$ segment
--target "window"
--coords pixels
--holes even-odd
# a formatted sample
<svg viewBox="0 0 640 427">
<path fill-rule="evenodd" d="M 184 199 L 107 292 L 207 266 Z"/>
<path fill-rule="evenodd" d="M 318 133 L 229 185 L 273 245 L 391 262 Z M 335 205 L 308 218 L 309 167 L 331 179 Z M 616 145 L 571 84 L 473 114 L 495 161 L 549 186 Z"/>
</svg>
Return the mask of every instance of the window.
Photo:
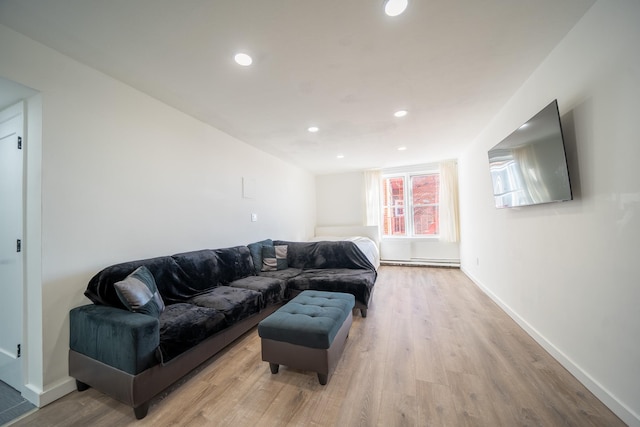
<svg viewBox="0 0 640 427">
<path fill-rule="evenodd" d="M 382 181 L 382 201 L 383 235 L 388 236 L 399 236 L 414 237 L 437 236 L 439 232 L 439 173 L 405 173 L 404 174 L 384 175 Z"/>
</svg>

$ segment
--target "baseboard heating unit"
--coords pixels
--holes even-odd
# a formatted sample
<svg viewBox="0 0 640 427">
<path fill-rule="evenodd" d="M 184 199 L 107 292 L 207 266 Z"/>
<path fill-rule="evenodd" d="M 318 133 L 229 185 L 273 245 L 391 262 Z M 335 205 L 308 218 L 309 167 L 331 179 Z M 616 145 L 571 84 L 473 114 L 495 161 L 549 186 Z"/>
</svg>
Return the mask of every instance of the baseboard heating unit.
<svg viewBox="0 0 640 427">
<path fill-rule="evenodd" d="M 443 259 L 421 258 L 411 258 L 408 260 L 399 260 L 381 259 L 381 264 L 384 265 L 409 266 L 422 266 L 441 267 L 460 268 L 460 259 Z"/>
</svg>

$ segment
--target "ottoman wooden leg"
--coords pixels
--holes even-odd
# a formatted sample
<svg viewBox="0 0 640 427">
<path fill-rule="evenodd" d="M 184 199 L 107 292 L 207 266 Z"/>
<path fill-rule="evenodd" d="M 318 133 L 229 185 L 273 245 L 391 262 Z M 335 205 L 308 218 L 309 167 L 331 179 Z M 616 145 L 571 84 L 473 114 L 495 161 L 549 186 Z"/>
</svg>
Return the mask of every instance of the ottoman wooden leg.
<svg viewBox="0 0 640 427">
<path fill-rule="evenodd" d="M 328 374 L 323 374 L 319 373 L 317 374 L 319 382 L 322 385 L 326 385 L 327 383 L 328 378 Z"/>
<path fill-rule="evenodd" d="M 137 420 L 141 420 L 141 419 L 145 418 L 148 412 L 150 404 L 150 402 L 146 402 L 141 405 L 132 409 L 134 409 L 134 414 Z"/>
<path fill-rule="evenodd" d="M 270 369 L 272 374 L 277 374 L 279 370 L 279 364 L 275 363 L 269 363 Z"/>
</svg>

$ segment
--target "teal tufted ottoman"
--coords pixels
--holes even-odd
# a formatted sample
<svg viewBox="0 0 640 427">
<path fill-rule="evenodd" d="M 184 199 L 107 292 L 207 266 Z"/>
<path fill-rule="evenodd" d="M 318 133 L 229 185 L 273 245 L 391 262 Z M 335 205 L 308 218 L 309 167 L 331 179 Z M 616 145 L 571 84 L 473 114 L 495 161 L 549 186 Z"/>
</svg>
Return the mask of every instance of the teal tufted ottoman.
<svg viewBox="0 0 640 427">
<path fill-rule="evenodd" d="M 258 324 L 258 330 L 262 346 L 262 360 L 269 362 L 272 374 L 277 374 L 280 364 L 297 369 L 317 372 L 319 384 L 326 385 L 329 374 L 335 367 L 342 353 L 352 322 L 352 311 L 355 305 L 355 298 L 352 294 L 306 290 Z"/>
</svg>

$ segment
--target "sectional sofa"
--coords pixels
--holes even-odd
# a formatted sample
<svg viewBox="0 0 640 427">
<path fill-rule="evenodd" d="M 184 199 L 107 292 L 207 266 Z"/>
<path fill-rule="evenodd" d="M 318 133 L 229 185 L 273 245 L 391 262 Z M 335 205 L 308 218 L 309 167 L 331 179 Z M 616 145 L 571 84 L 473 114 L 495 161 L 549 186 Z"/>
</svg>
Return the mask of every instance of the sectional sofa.
<svg viewBox="0 0 640 427">
<path fill-rule="evenodd" d="M 377 275 L 375 268 L 353 242 L 292 242 L 267 239 L 244 246 L 216 249 L 208 249 L 112 265 L 97 273 L 88 284 L 84 294 L 94 303 L 74 308 L 70 313 L 69 375 L 74 377 L 79 391 L 93 387 L 134 408 L 135 417 L 140 419 L 146 416 L 152 398 L 255 326 L 289 299 L 305 289 L 323 290 L 352 293 L 356 299 L 356 307 L 365 318 Z"/>
</svg>

